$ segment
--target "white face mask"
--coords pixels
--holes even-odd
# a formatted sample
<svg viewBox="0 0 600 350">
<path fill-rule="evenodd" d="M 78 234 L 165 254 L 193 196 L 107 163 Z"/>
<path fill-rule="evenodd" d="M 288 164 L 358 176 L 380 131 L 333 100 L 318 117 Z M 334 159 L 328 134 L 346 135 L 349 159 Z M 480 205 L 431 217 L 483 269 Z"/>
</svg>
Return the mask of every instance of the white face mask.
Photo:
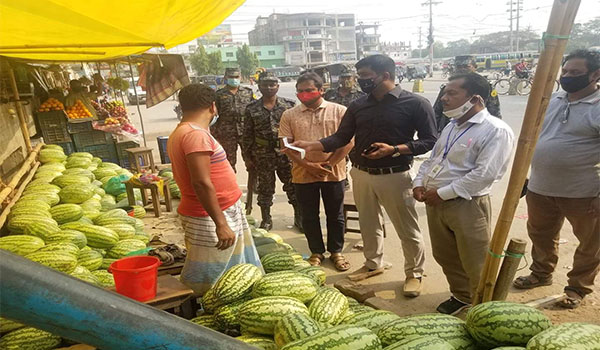
<svg viewBox="0 0 600 350">
<path fill-rule="evenodd" d="M 447 117 L 453 119 L 458 119 L 464 116 L 475 104 L 471 103 L 471 99 L 475 96 L 479 97 L 480 101 L 481 99 L 479 96 L 475 95 L 469 98 L 464 104 L 457 108 L 451 110 L 445 111 L 443 111 L 443 114 Z"/>
<path fill-rule="evenodd" d="M 214 125 L 218 120 L 219 119 L 219 115 L 218 114 L 217 115 L 213 116 L 213 119 L 212 117 L 210 124 L 209 122 L 209 127 Z"/>
</svg>

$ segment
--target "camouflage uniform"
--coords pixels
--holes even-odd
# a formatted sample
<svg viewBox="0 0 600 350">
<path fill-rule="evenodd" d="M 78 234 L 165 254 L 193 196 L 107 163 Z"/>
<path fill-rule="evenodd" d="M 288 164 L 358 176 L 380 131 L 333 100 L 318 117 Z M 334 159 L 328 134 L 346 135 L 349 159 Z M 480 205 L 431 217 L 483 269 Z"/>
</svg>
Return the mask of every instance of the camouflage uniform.
<svg viewBox="0 0 600 350">
<path fill-rule="evenodd" d="M 242 137 L 244 129 L 244 113 L 246 106 L 255 100 L 252 89 L 247 87 L 239 86 L 237 93 L 233 94 L 227 86 L 216 91 L 216 104 L 219 117 L 218 121 L 211 127 L 211 132 L 223 147 L 227 155 L 228 160 L 235 171 L 238 144 L 242 147 Z"/>
<path fill-rule="evenodd" d="M 444 95 L 445 83 L 440 87 L 440 91 L 433 106 L 435 114 L 435 118 L 438 132 L 440 133 L 449 122 L 451 120 L 443 115 L 443 105 L 440 98 Z M 484 97 L 485 105 L 491 115 L 502 119 L 499 102 L 498 95 L 494 88 L 490 83 L 490 92 L 491 90 L 490 96 Z"/>
<path fill-rule="evenodd" d="M 325 100 L 343 105 L 347 107 L 351 104 L 350 103 L 359 98 L 367 94 L 356 89 L 352 89 L 347 95 L 343 96 L 339 95 L 339 88 L 337 89 L 331 89 L 327 90 L 323 97 Z"/>
<path fill-rule="evenodd" d="M 245 112 L 244 133 L 242 139 L 242 148 L 245 154 L 244 159 L 253 159 L 258 178 L 258 190 L 257 203 L 262 208 L 270 208 L 273 203 L 273 196 L 275 192 L 275 173 L 283 184 L 283 189 L 287 194 L 289 203 L 296 206 L 296 199 L 293 186 L 291 182 L 291 162 L 286 155 L 279 152 L 278 128 L 282 113 L 286 110 L 295 106 L 295 100 L 277 97 L 276 103 L 271 111 L 264 107 L 262 98 L 249 104 Z"/>
</svg>

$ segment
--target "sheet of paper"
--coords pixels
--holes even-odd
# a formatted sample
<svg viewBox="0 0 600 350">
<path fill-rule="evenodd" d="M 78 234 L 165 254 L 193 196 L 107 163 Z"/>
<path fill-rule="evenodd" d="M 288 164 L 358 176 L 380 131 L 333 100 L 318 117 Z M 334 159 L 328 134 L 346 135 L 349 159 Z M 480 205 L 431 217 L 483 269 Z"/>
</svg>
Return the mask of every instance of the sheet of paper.
<svg viewBox="0 0 600 350">
<path fill-rule="evenodd" d="M 283 142 L 285 147 L 292 150 L 299 152 L 300 154 L 301 159 L 304 159 L 306 152 L 304 149 L 293 146 L 289 144 L 287 137 L 283 137 Z"/>
</svg>

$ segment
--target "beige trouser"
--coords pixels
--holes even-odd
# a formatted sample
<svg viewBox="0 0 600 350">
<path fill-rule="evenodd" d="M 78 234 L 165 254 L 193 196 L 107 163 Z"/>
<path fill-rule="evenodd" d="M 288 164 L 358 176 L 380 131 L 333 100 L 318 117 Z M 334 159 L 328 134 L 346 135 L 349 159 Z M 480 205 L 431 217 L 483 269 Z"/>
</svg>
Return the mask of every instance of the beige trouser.
<svg viewBox="0 0 600 350">
<path fill-rule="evenodd" d="M 351 171 L 354 198 L 359 214 L 359 222 L 364 248 L 363 252 L 366 259 L 365 266 L 371 269 L 381 268 L 383 264 L 384 241 L 383 230 L 383 217 L 381 206 L 385 209 L 401 241 L 405 260 L 404 267 L 407 278 L 413 277 L 417 278 L 422 276 L 424 260 L 424 242 L 418 226 L 415 201 L 412 195 L 412 180 L 408 171 L 394 174 L 376 175 L 371 175 L 354 167 Z"/>
<path fill-rule="evenodd" d="M 461 198 L 446 201 L 434 207 L 426 206 L 428 223 L 433 255 L 435 259 L 442 268 L 450 286 L 450 290 L 454 297 L 466 303 L 470 303 L 478 285 L 488 249 L 491 229 L 490 221 L 491 215 L 491 208 L 489 196 L 485 195 L 468 200 Z"/>
<path fill-rule="evenodd" d="M 555 269 L 558 259 L 558 246 L 560 234 L 565 218 L 570 222 L 573 228 L 573 233 L 580 242 L 574 254 L 573 267 L 568 273 L 568 289 L 574 290 L 583 295 L 593 293 L 594 280 L 600 269 L 600 216 L 588 213 L 593 198 L 573 198 L 551 197 L 538 194 L 528 191 L 526 196 L 529 218 L 527 223 L 528 233 L 532 243 L 532 254 L 533 262 L 530 268 L 535 277 L 546 278 L 551 276 Z"/>
</svg>

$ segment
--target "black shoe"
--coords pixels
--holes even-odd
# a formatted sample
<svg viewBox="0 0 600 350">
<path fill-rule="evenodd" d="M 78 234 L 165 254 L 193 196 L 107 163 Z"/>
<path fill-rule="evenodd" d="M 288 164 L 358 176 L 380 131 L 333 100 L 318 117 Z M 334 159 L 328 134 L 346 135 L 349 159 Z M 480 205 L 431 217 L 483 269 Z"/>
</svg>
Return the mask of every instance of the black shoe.
<svg viewBox="0 0 600 350">
<path fill-rule="evenodd" d="M 459 300 L 452 296 L 450 298 L 439 305 L 436 310 L 441 313 L 444 314 L 450 315 L 454 315 L 458 314 L 462 310 L 471 306 L 471 304 L 465 303 Z"/>
<path fill-rule="evenodd" d="M 260 225 L 259 228 L 264 229 L 268 231 L 269 231 L 273 228 L 272 218 L 270 214 L 270 208 L 265 208 L 261 207 L 261 210 L 262 220 Z"/>
<path fill-rule="evenodd" d="M 294 226 L 295 226 L 300 230 L 298 231 L 303 232 L 302 217 L 302 213 L 300 207 L 297 205 L 293 205 L 294 209 Z"/>
</svg>

